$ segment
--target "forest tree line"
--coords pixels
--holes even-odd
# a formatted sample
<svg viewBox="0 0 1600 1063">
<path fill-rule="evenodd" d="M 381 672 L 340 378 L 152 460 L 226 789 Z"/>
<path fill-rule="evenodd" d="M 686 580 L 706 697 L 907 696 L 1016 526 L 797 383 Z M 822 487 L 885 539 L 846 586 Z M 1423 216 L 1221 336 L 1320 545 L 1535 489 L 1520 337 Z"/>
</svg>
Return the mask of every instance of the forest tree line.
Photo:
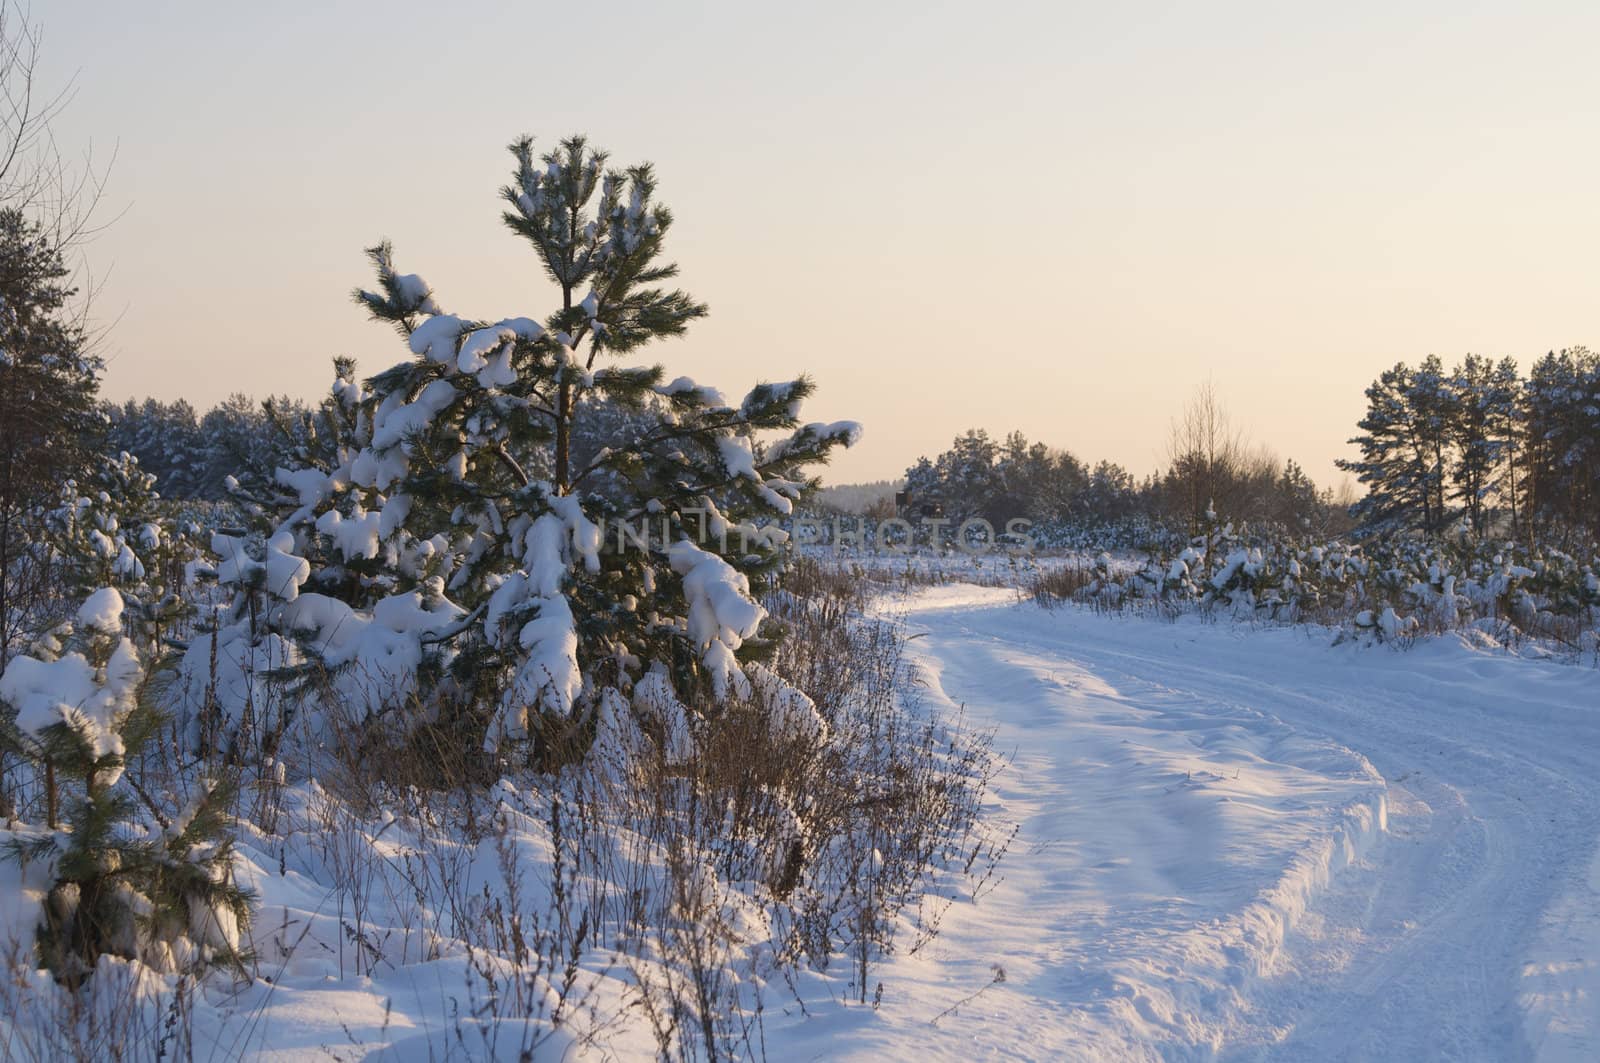
<svg viewBox="0 0 1600 1063">
<path fill-rule="evenodd" d="M 939 455 L 921 458 L 906 471 L 905 488 L 912 508 L 958 518 L 981 516 L 998 525 L 1017 515 L 1038 522 L 1099 522 L 1141 518 L 1192 529 L 1215 517 L 1332 534 L 1347 530 L 1441 532 L 1461 522 L 1475 534 L 1594 536 L 1600 528 L 1600 356 L 1582 346 L 1545 354 L 1524 377 L 1514 360 L 1468 355 L 1450 369 L 1436 356 L 1385 370 L 1366 391 L 1367 410 L 1352 441 L 1360 456 L 1338 462 L 1367 489 L 1362 498 L 1317 485 L 1298 463 L 1248 443 L 1230 424 L 1215 390 L 1205 385 L 1172 425 L 1165 469 L 1140 478 L 1119 464 L 1103 460 L 1093 463 L 1014 431 L 999 439 L 982 429 L 967 430 Z M 227 499 L 229 473 L 287 458 L 308 412 L 302 401 L 281 396 L 261 402 L 237 393 L 202 414 L 186 401 L 133 400 L 105 406 L 108 451 L 133 453 L 169 499 Z"/>
<path fill-rule="evenodd" d="M 1337 490 L 1317 486 L 1295 460 L 1281 461 L 1265 447 L 1253 446 L 1232 426 L 1213 386 L 1205 384 L 1170 427 L 1165 468 L 1141 479 L 1111 461 L 1088 464 L 1072 454 L 1013 432 L 998 440 L 981 429 L 968 430 L 938 456 L 921 458 L 905 472 L 905 499 L 910 509 L 955 518 L 982 517 L 994 523 L 1017 516 L 1044 523 L 1091 524 L 1138 518 L 1193 532 L 1217 520 L 1277 525 L 1295 533 L 1442 533 L 1455 529 L 1474 535 L 1579 542 L 1600 537 L 1600 355 L 1578 346 L 1544 354 L 1524 376 L 1513 358 L 1494 361 L 1471 353 L 1450 369 L 1436 356 L 1386 369 L 1366 391 L 1367 409 L 1351 442 L 1360 456 L 1336 462 L 1366 489 L 1359 499 L 1349 485 Z"/>
<path fill-rule="evenodd" d="M 310 411 L 303 401 L 280 396 L 262 401 L 237 392 L 202 414 L 184 399 L 166 403 L 152 398 L 105 404 L 107 450 L 113 454 L 126 452 L 137 458 L 142 469 L 156 477 L 162 496 L 173 499 L 217 501 L 229 498 L 228 478 L 243 469 L 263 465 L 270 471 L 274 457 L 285 457 Z"/>
<path fill-rule="evenodd" d="M 1436 534 L 1463 520 L 1475 535 L 1502 534 L 1517 538 L 1593 539 L 1600 531 L 1600 357 L 1584 347 L 1545 353 L 1523 377 L 1515 360 L 1468 355 L 1451 370 L 1431 354 L 1414 368 L 1402 362 L 1382 373 L 1366 391 L 1368 408 L 1352 441 L 1361 457 L 1339 463 L 1368 488 L 1354 510 L 1364 526 L 1379 529 L 1414 529 Z"/>
<path fill-rule="evenodd" d="M 1218 520 L 1277 524 L 1303 533 L 1336 534 L 1349 528 L 1351 497 L 1317 485 L 1295 460 L 1282 460 L 1266 447 L 1252 445 L 1233 427 L 1212 385 L 1203 385 L 1170 429 L 1167 467 L 1140 479 L 1122 465 L 1102 459 L 1092 466 L 1068 451 L 1027 439 L 1019 430 L 997 440 L 981 429 L 967 430 L 938 456 L 921 458 L 905 472 L 905 504 L 914 513 L 935 513 L 958 521 L 978 516 L 997 526 L 1016 516 L 1041 524 L 1093 525 L 1138 519 L 1192 532 Z"/>
</svg>

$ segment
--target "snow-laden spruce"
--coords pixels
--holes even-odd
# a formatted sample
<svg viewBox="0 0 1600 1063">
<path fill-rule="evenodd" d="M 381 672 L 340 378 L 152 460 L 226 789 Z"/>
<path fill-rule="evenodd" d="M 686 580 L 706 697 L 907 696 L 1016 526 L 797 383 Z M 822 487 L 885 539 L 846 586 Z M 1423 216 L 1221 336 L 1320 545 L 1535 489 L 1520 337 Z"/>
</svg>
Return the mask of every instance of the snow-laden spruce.
<svg viewBox="0 0 1600 1063">
<path fill-rule="evenodd" d="M 401 334 L 410 357 L 360 384 L 349 361 L 336 362 L 336 386 L 302 433 L 301 461 L 265 481 L 239 485 L 261 526 L 254 537 L 217 536 L 218 580 L 237 592 L 222 631 L 192 644 L 179 677 L 192 708 L 203 698 L 237 718 L 242 706 L 222 695 L 231 686 L 249 695 L 251 674 L 326 670 L 346 713 L 437 726 L 492 752 L 528 740 L 545 764 L 588 748 L 635 749 L 637 727 L 669 758 L 686 753 L 690 712 L 736 697 L 768 713 L 774 727 L 813 737 L 826 730 L 803 694 L 775 690 L 781 680 L 758 665 L 778 631 L 757 602 L 789 556 L 786 536 L 774 525 L 814 483 L 806 469 L 861 434 L 854 422 L 802 422 L 799 410 L 813 388 L 807 379 L 759 385 L 732 405 L 714 388 L 621 359 L 650 341 L 680 334 L 707 309 L 684 292 L 663 287 L 678 271 L 660 255 L 673 215 L 656 201 L 651 167 L 608 168 L 606 155 L 574 137 L 540 158 L 526 138 L 513 145 L 513 180 L 502 191 L 505 224 L 530 245 L 554 286 L 554 309 L 537 317 L 527 305 L 480 317 L 445 310 L 443 298 L 418 275 L 398 273 L 387 243 L 370 250 L 379 283 L 356 300 Z"/>
<path fill-rule="evenodd" d="M 159 972 L 194 971 L 217 964 L 241 964 L 241 932 L 249 921 L 249 895 L 234 883 L 231 841 L 221 834 L 230 795 L 228 787 L 207 781 L 184 808 L 167 815 L 124 778 L 124 767 L 147 739 L 160 733 L 161 716 L 139 697 L 146 671 L 133 641 L 124 635 L 126 602 L 115 588 L 94 590 L 78 609 L 74 623 L 60 625 L 26 655 L 15 657 L 0 678 L 0 752 L 19 755 L 36 767 L 44 785 L 45 827 L 14 827 L 3 854 L 47 869 L 51 884 L 45 893 L 36 933 L 37 955 L 58 981 L 74 987 L 95 972 L 104 956 L 138 959 Z M 143 805 L 136 804 L 129 790 L 141 794 Z"/>
</svg>

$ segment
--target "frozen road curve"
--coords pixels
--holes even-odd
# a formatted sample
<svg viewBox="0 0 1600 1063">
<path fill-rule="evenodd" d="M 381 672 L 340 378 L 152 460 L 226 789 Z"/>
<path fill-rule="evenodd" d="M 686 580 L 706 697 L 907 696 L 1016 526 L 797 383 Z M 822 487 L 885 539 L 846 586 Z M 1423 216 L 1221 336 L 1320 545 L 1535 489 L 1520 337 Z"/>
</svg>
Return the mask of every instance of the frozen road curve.
<svg viewBox="0 0 1600 1063">
<path fill-rule="evenodd" d="M 1473 649 L 1450 637 L 1409 650 L 1330 645 L 1324 634 L 1042 611 L 1007 592 L 964 587 L 929 590 L 904 603 L 931 702 L 964 704 L 969 718 L 991 724 L 1013 764 L 998 782 L 995 813 L 1022 825 L 999 888 L 979 903 L 953 909 L 933 950 L 884 967 L 885 994 L 896 1002 L 849 1036 L 859 1058 L 1215 1059 L 1600 1060 L 1600 671 Z"/>
</svg>

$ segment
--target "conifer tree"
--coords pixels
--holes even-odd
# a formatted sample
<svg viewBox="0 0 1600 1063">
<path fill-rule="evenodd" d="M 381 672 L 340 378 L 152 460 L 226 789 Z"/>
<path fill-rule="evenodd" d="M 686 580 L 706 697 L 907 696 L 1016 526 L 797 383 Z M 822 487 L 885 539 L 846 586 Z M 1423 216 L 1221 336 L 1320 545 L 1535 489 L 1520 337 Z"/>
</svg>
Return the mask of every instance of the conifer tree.
<svg viewBox="0 0 1600 1063">
<path fill-rule="evenodd" d="M 81 600 L 100 586 L 135 587 L 144 580 L 147 570 L 139 552 L 153 553 L 160 543 L 160 527 L 155 524 L 156 478 L 142 469 L 137 459 L 125 452 L 102 462 L 81 487 L 76 479 L 67 481 L 60 489 L 58 505 L 48 513 L 46 539 L 51 549 L 58 586 L 69 599 Z"/>
<path fill-rule="evenodd" d="M 193 611 L 193 603 L 184 595 L 185 563 L 199 556 L 192 527 L 168 518 L 160 510 L 155 476 L 145 471 L 136 457 L 126 453 L 103 457 L 81 483 L 70 479 L 62 486 L 57 507 L 48 513 L 44 535 L 56 589 L 69 600 L 82 600 L 99 587 L 115 587 L 127 604 L 129 626 L 141 648 L 152 648 L 167 628 Z"/>
<path fill-rule="evenodd" d="M 0 208 L 0 675 L 18 641 L 41 621 L 50 596 L 50 570 L 40 551 L 45 515 L 53 506 L 61 482 L 82 473 L 101 433 L 104 421 L 95 401 L 100 361 L 85 349 L 83 330 L 67 314 L 69 270 L 46 231 L 13 208 Z"/>
<path fill-rule="evenodd" d="M 1133 475 L 1123 467 L 1112 462 L 1101 459 L 1088 475 L 1084 491 L 1079 500 L 1079 509 L 1086 516 L 1103 520 L 1115 520 L 1130 516 L 1138 505 L 1137 488 Z"/>
<path fill-rule="evenodd" d="M 984 429 L 972 429 L 955 438 L 950 449 L 937 457 L 936 468 L 941 482 L 946 517 L 957 522 L 985 515 L 1001 491 L 1001 482 L 997 466 L 1001 450 Z"/>
<path fill-rule="evenodd" d="M 1362 447 L 1362 460 L 1338 462 L 1369 486 L 1369 495 L 1354 507 L 1370 526 L 1398 524 L 1433 532 L 1442 530 L 1456 502 L 1478 536 L 1495 532 L 1494 519 L 1504 506 L 1514 534 L 1533 534 L 1536 524 L 1558 536 L 1582 538 L 1600 528 L 1600 389 L 1600 358 L 1584 348 L 1572 348 L 1540 357 L 1524 382 L 1514 359 L 1491 360 L 1470 354 L 1448 375 L 1434 355 L 1413 370 L 1402 364 L 1383 374 L 1367 391 L 1369 409 L 1360 426 L 1366 433 L 1350 441 Z"/>
<path fill-rule="evenodd" d="M 1452 392 L 1441 360 L 1435 355 L 1428 355 L 1413 372 L 1406 400 L 1410 415 L 1409 431 L 1420 460 L 1420 477 L 1424 500 L 1423 529 L 1434 533 L 1443 529 L 1447 515 L 1446 497 L 1451 455 L 1451 425 L 1456 419 L 1456 397 Z"/>
<path fill-rule="evenodd" d="M 1320 514 L 1322 507 L 1316 486 L 1298 463 L 1291 459 L 1286 462 L 1275 486 L 1276 511 L 1273 515 L 1277 522 L 1296 535 L 1311 527 L 1313 519 Z"/>
<path fill-rule="evenodd" d="M 1600 529 L 1600 356 L 1582 347 L 1547 353 L 1534 364 L 1525 387 L 1528 456 L 1529 504 L 1547 529 L 1558 534 L 1595 533 Z"/>
<path fill-rule="evenodd" d="M 1369 492 L 1355 507 L 1356 514 L 1368 525 L 1416 524 L 1431 532 L 1441 527 L 1444 514 L 1444 487 L 1449 410 L 1442 366 L 1432 355 L 1416 372 L 1401 362 L 1385 372 L 1367 389 L 1368 411 L 1358 425 L 1364 433 L 1349 440 L 1361 449 L 1360 460 L 1339 459 L 1338 467 L 1355 473 Z"/>
<path fill-rule="evenodd" d="M 1499 441 L 1503 467 L 1495 473 L 1494 489 L 1508 507 L 1513 537 L 1519 537 L 1523 529 L 1524 514 L 1522 497 L 1526 434 L 1524 430 L 1523 386 L 1519 368 L 1514 358 L 1504 357 L 1496 364 L 1491 377 L 1488 432 Z"/>
<path fill-rule="evenodd" d="M 503 222 L 528 245 L 553 287 L 554 309 L 542 316 L 468 317 L 446 312 L 426 281 L 397 271 L 389 244 L 369 249 L 378 284 L 355 295 L 372 316 L 398 330 L 412 356 L 359 385 L 343 365 L 322 416 L 340 427 L 274 475 L 274 498 L 256 495 L 274 541 L 306 561 L 308 573 L 271 608 L 276 628 L 295 635 L 310 660 L 336 672 L 368 672 L 377 653 L 405 680 L 391 697 L 362 686 L 373 714 L 418 712 L 491 750 L 529 739 L 547 764 L 582 748 L 602 692 L 630 695 L 640 720 L 659 733 L 685 709 L 770 689 L 756 659 L 775 633 L 757 600 L 786 564 L 783 533 L 760 522 L 786 515 L 814 481 L 805 470 L 860 433 L 853 422 L 801 424 L 799 408 L 814 388 L 808 379 L 758 385 L 738 403 L 656 365 L 618 364 L 618 357 L 683 331 L 707 309 L 681 290 L 665 288 L 678 269 L 661 256 L 673 214 L 656 201 L 656 177 L 648 164 L 615 170 L 579 136 L 539 157 L 528 138 L 514 142 Z"/>
<path fill-rule="evenodd" d="M 62 626 L 0 678 L 0 744 L 36 763 L 45 775 L 47 790 L 46 833 L 12 847 L 13 858 L 51 861 L 56 879 L 46 898 L 37 936 L 39 958 L 63 983 L 74 987 L 92 974 L 102 954 L 141 960 L 161 971 L 197 970 L 218 963 L 240 964 L 240 930 L 249 917 L 249 895 L 233 882 L 231 842 L 224 833 L 227 787 L 208 783 L 185 810 L 169 817 L 151 802 L 141 809 L 123 785 L 125 764 L 158 729 L 161 716 L 138 698 L 144 674 L 137 650 L 122 633 L 124 602 L 113 588 L 92 593 L 77 613 L 77 624 Z M 58 828 L 58 789 L 69 794 L 65 830 Z"/>
<path fill-rule="evenodd" d="M 1485 534 L 1488 526 L 1489 500 L 1497 471 L 1505 459 L 1507 440 L 1502 426 L 1515 393 L 1506 393 L 1492 361 L 1469 353 L 1448 379 L 1449 399 L 1449 435 L 1455 457 L 1450 478 L 1454 487 L 1453 497 L 1463 504 L 1475 535 Z"/>
<path fill-rule="evenodd" d="M 906 493 L 912 513 L 926 517 L 942 514 L 946 502 L 941 475 L 933 461 L 923 456 L 905 472 Z"/>
</svg>

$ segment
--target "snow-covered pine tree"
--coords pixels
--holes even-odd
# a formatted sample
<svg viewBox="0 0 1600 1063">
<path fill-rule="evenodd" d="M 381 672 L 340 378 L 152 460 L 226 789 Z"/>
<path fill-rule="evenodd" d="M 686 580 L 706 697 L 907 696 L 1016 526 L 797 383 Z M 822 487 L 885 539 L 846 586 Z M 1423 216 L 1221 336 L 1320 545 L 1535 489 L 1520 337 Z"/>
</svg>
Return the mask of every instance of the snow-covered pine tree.
<svg viewBox="0 0 1600 1063">
<path fill-rule="evenodd" d="M 70 601 L 82 600 L 99 587 L 115 587 L 125 598 L 129 628 L 142 648 L 152 648 L 173 624 L 193 611 L 193 603 L 184 595 L 185 565 L 200 554 L 189 526 L 168 518 L 159 511 L 155 476 L 145 471 L 136 457 L 126 452 L 102 458 L 81 482 L 69 479 L 61 488 L 58 506 L 48 514 L 45 535 L 57 592 Z"/>
<path fill-rule="evenodd" d="M 161 715 L 138 697 L 145 672 L 132 641 L 123 636 L 124 602 L 116 590 L 105 587 L 90 595 L 77 612 L 76 626 L 63 625 L 26 656 L 15 658 L 0 684 L 0 744 L 38 766 L 47 787 L 46 830 L 11 847 L 13 858 L 52 863 L 56 881 L 46 897 L 37 936 L 39 959 L 61 982 L 74 987 L 93 973 L 101 955 L 138 959 L 160 971 L 192 971 L 219 963 L 240 964 L 240 930 L 249 918 L 249 894 L 233 882 L 231 843 L 224 832 L 228 787 L 208 783 L 184 810 L 169 816 L 150 803 L 141 808 L 121 783 L 125 764 L 160 727 Z M 66 830 L 57 830 L 58 789 L 69 794 Z"/>
<path fill-rule="evenodd" d="M 595 725 L 652 731 L 670 751 L 686 740 L 686 704 L 704 708 L 732 695 L 793 705 L 755 658 L 776 632 L 758 601 L 786 562 L 785 534 L 758 521 L 785 516 L 814 481 L 805 470 L 860 434 L 854 422 L 801 424 L 799 408 L 814 388 L 808 379 L 758 385 L 736 404 L 684 377 L 668 381 L 661 366 L 617 363 L 652 340 L 679 335 L 707 309 L 684 292 L 663 287 L 678 271 L 660 256 L 673 215 L 655 201 L 656 180 L 649 165 L 609 169 L 606 156 L 575 136 L 541 157 L 527 138 L 514 142 L 504 221 L 531 249 L 554 287 L 555 308 L 540 320 L 524 314 L 479 318 L 448 314 L 420 276 L 398 273 L 387 243 L 369 250 L 379 282 L 357 301 L 403 336 L 412 356 L 358 386 L 342 366 L 324 416 L 343 427 L 301 465 L 278 469 L 269 532 L 275 548 L 309 563 L 294 587 L 274 588 L 270 620 L 367 712 L 436 723 L 463 744 L 496 750 L 527 740 L 545 765 L 569 758 L 588 745 Z"/>
<path fill-rule="evenodd" d="M 204 414 L 199 423 L 199 452 L 194 464 L 197 497 L 213 500 L 229 499 L 231 493 L 230 478 L 245 480 L 264 477 L 269 483 L 275 467 L 292 460 L 297 449 L 304 441 L 299 435 L 302 423 L 311 414 L 300 401 L 285 396 L 271 397 L 259 402 L 241 393 L 234 393 Z"/>
<path fill-rule="evenodd" d="M 146 567 L 139 555 L 140 548 L 151 552 L 160 542 L 160 528 L 154 524 L 155 477 L 141 469 L 137 458 L 124 452 L 104 460 L 82 483 L 70 479 L 60 488 L 59 505 L 49 513 L 47 538 L 54 554 L 52 558 L 62 593 L 71 600 L 81 600 L 100 586 L 135 586 L 146 576 Z"/>
<path fill-rule="evenodd" d="M 946 495 L 954 509 L 947 517 L 964 519 L 986 516 L 1003 489 L 1000 473 L 997 467 L 1000 456 L 1000 446 L 982 429 L 974 429 L 957 436 L 949 451 L 940 456 L 938 464 L 946 484 Z"/>
</svg>

